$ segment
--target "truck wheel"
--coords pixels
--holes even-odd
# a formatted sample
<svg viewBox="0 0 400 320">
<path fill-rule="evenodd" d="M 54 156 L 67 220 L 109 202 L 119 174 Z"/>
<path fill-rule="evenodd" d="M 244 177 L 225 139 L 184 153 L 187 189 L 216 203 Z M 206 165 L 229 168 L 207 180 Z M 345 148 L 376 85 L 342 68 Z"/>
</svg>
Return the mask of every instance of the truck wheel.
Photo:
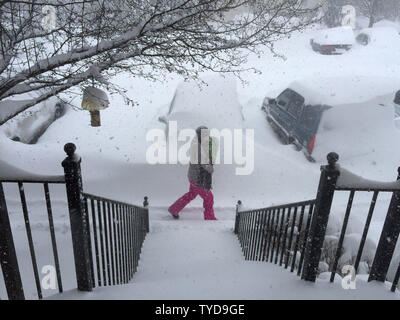
<svg viewBox="0 0 400 320">
<path fill-rule="evenodd" d="M 292 141 L 290 136 L 289 138 L 286 134 L 282 133 L 280 135 L 282 143 L 285 145 L 289 145 L 292 144 Z"/>
<path fill-rule="evenodd" d="M 308 161 L 312 163 L 316 163 L 315 159 L 312 157 L 313 156 L 307 153 L 305 153 L 305 156 Z"/>
<path fill-rule="evenodd" d="M 299 144 L 298 144 L 296 140 L 293 144 L 294 149 L 298 152 L 302 151 L 303 147 Z"/>
</svg>

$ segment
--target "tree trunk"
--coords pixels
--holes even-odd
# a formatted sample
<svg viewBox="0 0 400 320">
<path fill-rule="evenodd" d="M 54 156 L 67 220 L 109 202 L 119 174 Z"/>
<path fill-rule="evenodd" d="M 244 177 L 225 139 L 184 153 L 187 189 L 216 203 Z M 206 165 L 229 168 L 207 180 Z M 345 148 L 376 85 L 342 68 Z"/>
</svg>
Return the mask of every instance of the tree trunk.
<svg viewBox="0 0 400 320">
<path fill-rule="evenodd" d="M 375 19 L 374 15 L 371 15 L 369 21 L 369 28 L 372 28 L 373 27 L 375 23 Z"/>
</svg>

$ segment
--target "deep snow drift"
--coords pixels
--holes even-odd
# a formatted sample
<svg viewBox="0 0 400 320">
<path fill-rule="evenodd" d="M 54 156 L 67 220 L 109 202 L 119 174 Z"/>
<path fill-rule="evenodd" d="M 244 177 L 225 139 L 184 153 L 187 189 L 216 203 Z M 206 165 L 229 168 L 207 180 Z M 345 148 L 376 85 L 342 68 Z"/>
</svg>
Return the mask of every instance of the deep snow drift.
<svg viewBox="0 0 400 320">
<path fill-rule="evenodd" d="M 393 180 L 395 177 L 395 170 L 399 163 L 400 155 L 400 148 L 394 148 L 393 141 L 400 141 L 400 131 L 396 129 L 394 124 L 393 95 L 388 95 L 368 101 L 363 101 L 360 103 L 338 105 L 324 112 L 317 136 L 315 149 L 313 154 L 314 158 L 321 162 L 325 159 L 327 154 L 331 151 L 335 151 L 341 156 L 340 161 L 344 166 L 351 161 L 358 169 L 358 173 L 362 175 L 368 175 L 368 172 L 362 171 L 361 166 L 368 170 L 371 165 L 382 168 L 393 168 L 392 171 Z"/>
</svg>

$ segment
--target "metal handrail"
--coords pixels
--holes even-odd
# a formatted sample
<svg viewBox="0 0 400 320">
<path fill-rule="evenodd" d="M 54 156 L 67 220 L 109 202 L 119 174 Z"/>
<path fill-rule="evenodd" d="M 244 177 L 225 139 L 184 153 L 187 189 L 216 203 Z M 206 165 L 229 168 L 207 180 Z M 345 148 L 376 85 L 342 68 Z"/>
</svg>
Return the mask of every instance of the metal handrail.
<svg viewBox="0 0 400 320">
<path fill-rule="evenodd" d="M 273 210 L 289 208 L 297 207 L 306 206 L 310 205 L 315 204 L 316 200 L 314 199 L 315 200 L 311 200 L 293 203 L 275 206 L 264 208 L 254 209 L 243 211 L 238 211 L 239 214 L 251 213 L 251 212 L 267 210 Z"/>
<path fill-rule="evenodd" d="M 100 196 L 93 195 L 88 193 L 82 193 L 83 197 L 89 199 L 106 202 L 113 204 L 117 204 L 135 208 L 146 209 L 148 209 L 147 208 L 143 206 L 135 205 L 128 203 L 110 199 Z"/>
<path fill-rule="evenodd" d="M 33 179 L 29 178 L 25 179 L 1 179 L 0 177 L 0 183 L 32 183 L 37 184 L 41 183 L 56 184 L 65 184 L 65 177 L 63 176 L 54 176 L 54 179 L 49 179 L 48 175 L 47 177 L 46 177 L 42 179 L 38 178 Z"/>
</svg>

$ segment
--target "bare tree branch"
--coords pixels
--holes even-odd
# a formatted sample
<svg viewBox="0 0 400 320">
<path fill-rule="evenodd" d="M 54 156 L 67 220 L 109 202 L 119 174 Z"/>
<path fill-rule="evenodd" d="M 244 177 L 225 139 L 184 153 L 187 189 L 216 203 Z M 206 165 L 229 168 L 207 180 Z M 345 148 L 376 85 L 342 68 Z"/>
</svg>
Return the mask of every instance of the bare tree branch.
<svg viewBox="0 0 400 320">
<path fill-rule="evenodd" d="M 307 26 L 315 21 L 313 13 L 317 10 L 304 8 L 301 0 L 159 0 L 69 1 L 55 0 L 27 1 L 0 1 L 0 101 L 29 93 L 35 93 L 36 97 L 7 117 L 1 120 L 1 124 L 41 101 L 77 86 L 83 86 L 93 79 L 100 85 L 112 87 L 116 90 L 125 91 L 110 82 L 111 77 L 121 70 L 148 79 L 156 79 L 158 75 L 167 72 L 178 73 L 185 77 L 196 77 L 201 70 L 238 73 L 248 53 L 268 49 L 275 53 L 273 45 L 275 41 Z M 42 7 L 50 5 L 57 9 L 57 25 L 53 30 L 44 30 L 42 26 Z M 235 9 L 239 14 L 233 19 L 226 18 Z"/>
</svg>

